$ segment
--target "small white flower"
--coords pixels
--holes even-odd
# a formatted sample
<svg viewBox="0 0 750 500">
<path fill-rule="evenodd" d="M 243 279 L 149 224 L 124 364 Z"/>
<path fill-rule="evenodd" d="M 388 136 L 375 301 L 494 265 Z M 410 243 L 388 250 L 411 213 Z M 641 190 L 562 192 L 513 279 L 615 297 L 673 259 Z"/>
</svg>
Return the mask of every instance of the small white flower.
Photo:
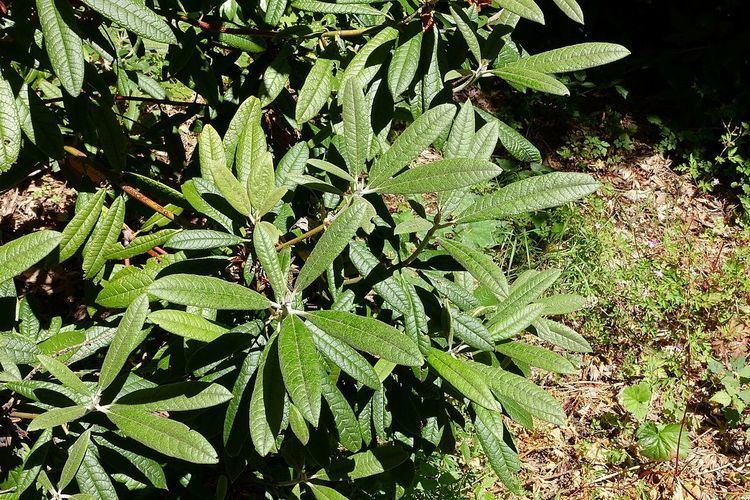
<svg viewBox="0 0 750 500">
<path fill-rule="evenodd" d="M 654 273 L 658 278 L 662 278 L 664 277 L 664 273 L 662 272 L 663 271 L 658 269 L 654 271 Z"/>
</svg>

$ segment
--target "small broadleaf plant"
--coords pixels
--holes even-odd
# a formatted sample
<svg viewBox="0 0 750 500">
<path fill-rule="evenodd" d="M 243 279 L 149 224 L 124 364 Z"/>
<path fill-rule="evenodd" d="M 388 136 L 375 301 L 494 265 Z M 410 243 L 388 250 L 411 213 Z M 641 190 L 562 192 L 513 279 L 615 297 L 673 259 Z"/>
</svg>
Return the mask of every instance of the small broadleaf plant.
<svg viewBox="0 0 750 500">
<path fill-rule="evenodd" d="M 516 181 L 480 196 L 472 188 L 498 178 L 498 145 L 519 162 L 541 162 L 539 151 L 511 127 L 459 95 L 466 89 L 497 85 L 496 75 L 517 91 L 568 92 L 556 75 L 624 58 L 628 51 L 613 44 L 584 44 L 534 55 L 525 54 L 509 37 L 520 17 L 541 23 L 543 14 L 533 1 L 486 3 L 335 2 L 271 0 L 254 5 L 236 1 L 39 0 L 13 3 L 2 11 L 0 41 L 18 49 L 0 55 L 0 167 L 13 179 L 28 165 L 55 164 L 79 180 L 75 213 L 61 232 L 48 229 L 17 237 L 0 246 L 0 294 L 15 305 L 0 337 L 0 385 L 10 417 L 30 443 L 19 451 L 0 488 L 14 498 L 40 496 L 112 499 L 134 490 L 147 494 L 339 498 L 398 494 L 408 487 L 417 454 L 452 450 L 458 426 L 474 433 L 492 468 L 509 491 L 521 493 L 520 464 L 508 422 L 531 428 L 537 418 L 560 426 L 566 421 L 562 405 L 528 378 L 533 368 L 564 375 L 577 372 L 567 353 L 590 352 L 589 342 L 558 319 L 584 305 L 581 296 L 544 294 L 561 275 L 558 270 L 526 271 L 510 282 L 492 257 L 462 238 L 468 228 L 575 201 L 598 190 L 599 184 L 587 174 L 556 172 Z M 15 278 L 35 266 L 72 268 L 82 279 L 84 319 L 42 318 L 30 297 L 16 298 Z M 188 162 L 180 135 L 189 126 L 199 131 L 198 146 Z M 574 21 L 584 20 L 575 1 L 556 2 Z M 394 212 L 404 201 L 409 206 L 396 223 Z M 175 100 L 187 90 L 194 100 Z"/>
</svg>

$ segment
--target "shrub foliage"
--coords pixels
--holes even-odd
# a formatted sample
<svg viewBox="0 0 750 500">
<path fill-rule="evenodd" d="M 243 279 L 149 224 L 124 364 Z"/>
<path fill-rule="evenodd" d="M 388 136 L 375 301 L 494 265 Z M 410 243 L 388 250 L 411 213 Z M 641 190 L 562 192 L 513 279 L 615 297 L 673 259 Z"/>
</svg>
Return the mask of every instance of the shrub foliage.
<svg viewBox="0 0 750 500">
<path fill-rule="evenodd" d="M 62 168 L 80 181 L 74 215 L 62 231 L 40 230 L 0 245 L 0 292 L 15 305 L 0 340 L 1 384 L 6 411 L 30 446 L 18 447 L 1 488 L 9 496 L 115 498 L 130 490 L 153 496 L 166 489 L 179 496 L 214 489 L 218 494 L 324 498 L 402 493 L 409 483 L 415 455 L 452 449 L 458 426 L 474 432 L 493 469 L 512 492 L 522 489 L 515 475 L 520 466 L 507 418 L 530 428 L 535 418 L 562 425 L 566 419 L 561 404 L 527 378 L 532 368 L 572 374 L 575 366 L 556 350 L 588 352 L 587 341 L 555 318 L 582 306 L 580 296 L 542 296 L 560 274 L 554 270 L 524 272 L 509 284 L 502 269 L 462 236 L 488 222 L 573 201 L 598 189 L 586 174 L 551 173 L 510 184 L 479 197 L 470 188 L 496 177 L 502 170 L 492 158 L 499 143 L 517 161 L 540 162 L 539 151 L 515 130 L 467 100 L 455 106 L 454 95 L 500 78 L 514 89 L 566 94 L 567 88 L 555 75 L 603 64 L 628 55 L 624 47 L 591 42 L 529 56 L 510 39 L 520 18 L 543 23 L 543 13 L 532 0 L 461 2 L 270 0 L 259 2 L 176 0 L 1 0 L 0 167 L 9 177 L 41 162 Z M 15 278 L 35 265 L 78 270 L 85 320 L 41 317 L 26 297 L 16 300 Z M 200 132 L 196 151 L 188 161 L 180 138 L 187 126 Z M 575 0 L 554 0 L 575 22 L 583 19 Z M 393 203 L 409 208 L 394 221 Z"/>
</svg>

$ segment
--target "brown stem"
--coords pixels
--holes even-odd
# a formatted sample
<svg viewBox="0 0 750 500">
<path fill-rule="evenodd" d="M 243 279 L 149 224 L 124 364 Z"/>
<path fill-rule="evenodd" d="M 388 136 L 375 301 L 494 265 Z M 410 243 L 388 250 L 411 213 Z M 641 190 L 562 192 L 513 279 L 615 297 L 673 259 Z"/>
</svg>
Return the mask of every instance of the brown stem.
<svg viewBox="0 0 750 500">
<path fill-rule="evenodd" d="M 278 251 L 282 249 L 300 242 L 322 231 L 327 227 L 328 223 L 324 222 L 318 226 L 290 240 L 285 242 L 281 242 L 276 245 L 276 250 Z"/>
<path fill-rule="evenodd" d="M 133 187 L 128 185 L 122 185 L 121 188 L 127 194 L 141 203 L 171 220 L 175 219 L 174 213 L 168 210 L 161 205 L 149 198 Z"/>
<path fill-rule="evenodd" d="M 156 104 L 161 105 L 168 105 L 178 107 L 203 106 L 207 106 L 209 104 L 192 101 L 177 101 L 166 99 L 161 99 L 143 96 L 129 96 L 117 94 L 113 96 L 114 101 L 132 101 Z M 43 99 L 43 103 L 54 103 L 63 101 L 64 97 L 54 97 L 56 98 Z"/>
<path fill-rule="evenodd" d="M 35 418 L 39 415 L 34 413 L 20 412 L 16 412 L 14 411 L 10 413 L 11 418 L 12 417 L 22 419 L 33 419 Z"/>
<path fill-rule="evenodd" d="M 440 213 L 437 213 L 433 221 L 433 225 L 428 231 L 423 239 L 412 254 L 408 256 L 405 260 L 401 261 L 396 267 L 396 269 L 404 268 L 411 264 L 418 256 L 428 245 L 430 240 L 437 230 L 441 228 L 440 221 Z"/>
</svg>

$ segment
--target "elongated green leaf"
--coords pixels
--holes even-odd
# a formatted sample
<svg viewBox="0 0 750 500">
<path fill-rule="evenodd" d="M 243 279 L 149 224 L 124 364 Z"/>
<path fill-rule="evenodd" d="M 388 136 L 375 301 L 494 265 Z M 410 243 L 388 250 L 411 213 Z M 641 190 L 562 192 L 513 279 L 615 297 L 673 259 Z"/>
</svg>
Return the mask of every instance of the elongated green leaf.
<svg viewBox="0 0 750 500">
<path fill-rule="evenodd" d="M 106 256 L 110 249 L 116 242 L 122 230 L 125 213 L 125 200 L 121 197 L 117 197 L 110 207 L 106 214 L 99 218 L 88 241 L 84 247 L 83 252 L 83 262 L 84 276 L 89 279 L 93 278 L 98 275 L 103 268 L 106 262 Z"/>
<path fill-rule="evenodd" d="M 343 111 L 343 122 L 344 152 L 349 172 L 355 177 L 364 172 L 369 153 L 371 128 L 370 121 L 370 110 L 363 91 L 361 82 L 355 76 L 347 80 L 344 86 L 342 103 Z"/>
<path fill-rule="evenodd" d="M 204 127 L 199 139 L 199 159 L 201 176 L 209 181 L 214 182 L 213 172 L 218 169 L 229 167 L 223 143 L 221 138 L 216 130 L 209 124 Z"/>
<path fill-rule="evenodd" d="M 66 0 L 36 0 L 37 9 L 47 52 L 51 64 L 62 85 L 69 94 L 75 97 L 81 92 L 84 76 L 84 54 L 82 42 L 75 30 L 77 28 L 72 10 Z"/>
<path fill-rule="evenodd" d="M 477 63 L 481 63 L 482 59 L 481 50 L 476 34 L 470 25 L 470 21 L 466 15 L 462 10 L 456 11 L 451 5 L 449 9 L 452 17 L 459 31 L 466 42 L 469 49 Z"/>
<path fill-rule="evenodd" d="M 259 365 L 262 353 L 260 350 L 251 350 L 244 360 L 234 384 L 232 391 L 232 398 L 227 406 L 224 422 L 223 431 L 223 440 L 227 453 L 231 456 L 235 456 L 241 447 L 245 439 L 235 439 L 235 432 L 242 432 L 241 436 L 246 436 L 247 430 L 242 428 L 237 420 L 240 408 L 247 406 L 242 406 L 243 400 L 249 398 L 249 393 L 248 389 L 252 387 L 250 383 L 252 377 Z"/>
<path fill-rule="evenodd" d="M 247 240 L 232 234 L 206 229 L 197 229 L 195 230 L 185 230 L 175 233 L 165 242 L 164 246 L 170 248 L 181 250 L 203 250 L 238 245 L 243 243 Z"/>
<path fill-rule="evenodd" d="M 534 0 L 498 0 L 498 2 L 504 9 L 523 18 L 543 24 L 545 23 L 543 12 L 535 2 Z"/>
<path fill-rule="evenodd" d="M 285 11 L 286 10 L 287 0 L 269 0 L 266 4 L 264 19 L 265 23 L 271 26 L 276 26 L 279 22 Z"/>
<path fill-rule="evenodd" d="M 62 233 L 60 243 L 59 260 L 63 261 L 72 256 L 83 243 L 93 228 L 100 216 L 106 194 L 106 190 L 101 189 L 94 195 L 89 197 L 85 204 L 79 209 L 71 220 L 66 226 Z"/>
<path fill-rule="evenodd" d="M 582 10 L 580 6 L 576 0 L 553 0 L 558 7 L 572 20 L 581 24 L 584 24 L 584 15 Z"/>
<path fill-rule="evenodd" d="M 10 84 L 0 74 L 0 173 L 7 171 L 17 160 L 20 152 L 21 144 L 21 124 L 14 94 Z"/>
<path fill-rule="evenodd" d="M 277 447 L 275 441 L 280 428 L 283 415 L 284 397 L 280 397 L 284 391 L 282 378 L 279 367 L 277 335 L 274 333 L 263 352 L 253 388 L 249 409 L 251 438 L 256 450 L 261 456 L 265 456 Z"/>
<path fill-rule="evenodd" d="M 511 338 L 517 335 L 534 323 L 544 313 L 544 307 L 538 304 L 530 304 L 525 306 L 506 308 L 500 313 L 490 318 L 488 328 L 494 341 L 503 340 Z"/>
<path fill-rule="evenodd" d="M 579 295 L 571 294 L 561 294 L 557 295 L 554 295 L 537 300 L 537 303 L 544 306 L 544 315 L 558 315 L 569 314 L 585 307 L 586 305 L 587 299 Z"/>
<path fill-rule="evenodd" d="M 585 338 L 569 327 L 561 323 L 541 318 L 533 323 L 538 337 L 546 341 L 570 351 L 575 352 L 587 353 L 592 352 L 591 346 Z"/>
<path fill-rule="evenodd" d="M 232 393 L 219 384 L 195 381 L 161 385 L 156 387 L 137 390 L 130 392 L 116 401 L 117 405 L 124 405 L 148 412 L 159 412 L 164 411 L 168 412 L 185 411 L 206 408 L 222 404 L 232 398 Z"/>
<path fill-rule="evenodd" d="M 352 78 L 358 78 L 362 85 L 367 85 L 374 75 L 369 70 L 380 66 L 368 66 L 370 56 L 380 47 L 396 39 L 398 35 L 398 30 L 390 26 L 386 26 L 369 40 L 365 45 L 360 48 L 345 69 L 339 88 L 344 88 L 346 81 Z M 374 15 L 378 15 L 381 13 L 366 5 L 351 5 L 347 6 L 341 5 L 346 9 L 351 8 L 358 9 L 362 7 Z"/>
<path fill-rule="evenodd" d="M 237 177 L 246 190 L 252 190 L 255 186 L 250 183 L 251 174 L 261 161 L 268 162 L 268 148 L 265 133 L 261 126 L 259 116 L 257 121 L 248 123 L 240 138 L 237 151 L 236 166 Z"/>
<path fill-rule="evenodd" d="M 184 274 L 173 274 L 158 279 L 148 286 L 148 293 L 160 299 L 176 304 L 222 310 L 257 310 L 264 309 L 270 306 L 270 302 L 264 297 L 256 292 L 244 286 L 213 277 Z"/>
<path fill-rule="evenodd" d="M 329 359 L 346 373 L 353 377 L 356 380 L 374 389 L 380 388 L 381 383 L 371 364 L 366 359 L 350 346 L 341 340 L 331 335 L 311 324 L 310 328 L 313 333 L 313 340 L 318 351 Z"/>
<path fill-rule="evenodd" d="M 68 368 L 65 364 L 54 358 L 44 355 L 39 355 L 38 359 L 44 368 L 66 387 L 83 395 L 91 395 L 91 391 L 89 389 L 73 371 Z"/>
<path fill-rule="evenodd" d="M 403 194 L 416 194 L 430 192 L 444 192 L 471 186 L 493 178 L 500 174 L 502 169 L 490 161 L 465 158 L 451 158 L 420 165 L 412 168 L 401 174 L 380 184 L 377 190 L 382 193 Z"/>
<path fill-rule="evenodd" d="M 421 30 L 403 42 L 399 37 L 399 45 L 394 52 L 388 68 L 388 74 L 387 78 L 388 86 L 394 99 L 408 90 L 416 75 L 419 64 L 419 60 L 421 51 L 423 34 Z"/>
<path fill-rule="evenodd" d="M 510 66 L 504 66 L 504 67 L 492 70 L 491 73 L 515 85 L 556 95 L 565 96 L 570 94 L 568 88 L 561 82 L 555 78 L 549 75 L 526 67 Z"/>
<path fill-rule="evenodd" d="M 307 483 L 314 496 L 316 500 L 347 500 L 347 497 L 346 497 L 332 488 L 322 485 L 311 483 Z"/>
<path fill-rule="evenodd" d="M 437 291 L 446 297 L 461 309 L 465 311 L 473 309 L 479 306 L 479 301 L 468 291 L 455 283 L 436 274 L 430 273 L 429 276 L 430 281 Z"/>
<path fill-rule="evenodd" d="M 516 454 L 505 442 L 502 432 L 503 426 L 501 418 L 495 413 L 477 406 L 476 413 L 475 428 L 479 442 L 491 466 L 505 486 L 512 492 L 520 495 L 522 491 L 515 474 L 520 468 L 520 462 Z"/>
<path fill-rule="evenodd" d="M 368 203 L 359 197 L 354 197 L 350 205 L 337 214 L 323 235 L 318 241 L 298 275 L 295 285 L 296 291 L 302 291 L 323 273 L 339 254 L 344 250 L 363 222 L 364 217 L 368 212 Z"/>
<path fill-rule="evenodd" d="M 353 467 L 346 474 L 350 480 L 355 480 L 379 474 L 392 469 L 396 467 L 405 461 L 409 455 L 403 447 L 396 445 L 386 445 L 353 455 L 349 458 L 354 462 Z"/>
<path fill-rule="evenodd" d="M 348 450 L 352 452 L 358 451 L 362 445 L 362 438 L 358 420 L 347 400 L 335 384 L 327 377 L 323 377 L 322 382 L 322 393 L 334 418 L 334 422 L 339 436 L 339 442 Z"/>
<path fill-rule="evenodd" d="M 144 323 L 149 311 L 148 297 L 144 294 L 135 299 L 128 307 L 118 326 L 101 367 L 99 379 L 99 391 L 106 389 L 117 376 L 132 352 L 146 338 L 146 332 L 142 331 Z"/>
<path fill-rule="evenodd" d="M 275 188 L 275 174 L 273 166 L 273 158 L 271 152 L 264 152 L 255 163 L 250 166 L 247 182 L 247 191 L 251 205 L 254 209 L 254 213 L 259 214 L 259 209 L 264 203 L 264 201 Z M 271 204 L 272 208 L 278 199 Z"/>
<path fill-rule="evenodd" d="M 317 352 L 313 340 L 312 333 L 299 318 L 293 315 L 289 315 L 283 320 L 278 340 L 279 363 L 284 383 L 291 397 L 292 401 L 308 422 L 317 428 L 321 407 L 321 369 Z"/>
<path fill-rule="evenodd" d="M 458 218 L 458 223 L 476 222 L 484 220 L 504 218 L 521 213 L 549 208 L 577 200 L 595 191 L 600 187 L 599 183 L 587 174 L 555 172 L 525 179 L 506 186 L 491 195 L 482 197 L 464 211 Z"/>
<path fill-rule="evenodd" d="M 118 498 L 117 491 L 112 483 L 109 475 L 101 464 L 97 455 L 96 447 L 90 442 L 76 475 L 76 481 L 80 490 L 85 497 L 84 498 L 99 500 L 108 500 Z"/>
<path fill-rule="evenodd" d="M 105 283 L 101 292 L 97 295 L 96 300 L 97 304 L 109 308 L 126 308 L 137 297 L 146 291 L 146 287 L 153 282 L 154 278 L 161 268 L 157 265 L 148 265 L 142 269 L 135 266 L 127 266 L 116 273 L 109 281 Z"/>
<path fill-rule="evenodd" d="M 262 221 L 256 225 L 253 234 L 253 241 L 256 254 L 273 289 L 277 301 L 282 301 L 286 296 L 288 289 L 287 285 L 288 281 L 285 274 L 282 270 L 277 251 L 275 247 L 279 237 L 279 232 L 272 224 Z"/>
<path fill-rule="evenodd" d="M 496 121 L 491 121 L 482 126 L 471 139 L 469 149 L 467 156 L 479 159 L 490 159 L 494 152 L 499 138 L 499 128 Z"/>
<path fill-rule="evenodd" d="M 317 159 L 310 159 L 306 162 L 318 169 L 319 169 L 335 176 L 353 183 L 355 179 L 345 170 L 337 166 L 332 163 L 325 160 Z"/>
<path fill-rule="evenodd" d="M 498 125 L 499 138 L 502 144 L 510 154 L 518 160 L 541 163 L 542 159 L 541 154 L 537 148 L 517 131 L 500 120 L 495 120 Z"/>
<path fill-rule="evenodd" d="M 52 430 L 45 430 L 35 442 L 23 460 L 23 466 L 16 476 L 16 484 L 15 495 L 19 496 L 31 486 L 36 480 L 44 465 L 49 448 L 52 435 Z"/>
<path fill-rule="evenodd" d="M 316 326 L 330 335 L 343 341 L 360 350 L 367 352 L 394 363 L 409 366 L 421 366 L 424 360 L 416 343 L 407 336 L 395 328 L 375 319 L 363 317 L 352 313 L 340 311 L 318 311 L 307 315 L 306 318 Z"/>
<path fill-rule="evenodd" d="M 0 283 L 10 279 L 20 274 L 44 258 L 57 247 L 61 239 L 61 234 L 55 231 L 49 230 L 42 230 L 21 237 L 13 240 L 0 247 Z"/>
<path fill-rule="evenodd" d="M 519 276 L 510 288 L 507 298 L 501 304 L 497 311 L 497 316 L 504 316 L 506 312 L 530 303 L 536 299 L 556 281 L 560 275 L 560 271 L 555 269 L 550 269 L 542 271 L 527 271 Z"/>
<path fill-rule="evenodd" d="M 310 433 L 305 418 L 297 407 L 293 403 L 289 403 L 288 410 L 288 417 L 290 426 L 294 434 L 301 443 L 305 446 L 309 441 Z"/>
<path fill-rule="evenodd" d="M 331 3 L 314 0 L 298 0 L 292 2 L 292 7 L 301 10 L 309 12 L 328 14 L 353 14 L 378 15 L 382 14 L 378 10 L 365 4 L 343 3 Z"/>
<path fill-rule="evenodd" d="M 331 92 L 333 76 L 334 61 L 326 58 L 320 57 L 316 61 L 312 67 L 301 89 L 300 89 L 295 111 L 295 119 L 298 125 L 301 125 L 315 117 L 320 111 L 326 103 Z"/>
<path fill-rule="evenodd" d="M 456 112 L 454 104 L 442 104 L 431 109 L 423 114 L 404 130 L 389 149 L 374 163 L 370 171 L 370 183 L 373 188 L 377 187 L 408 164 L 423 151 L 448 128 Z"/>
<path fill-rule="evenodd" d="M 28 432 L 45 429 L 49 429 L 57 426 L 62 425 L 77 419 L 83 416 L 88 412 L 86 406 L 69 406 L 71 407 L 54 408 L 34 418 L 29 425 L 27 429 Z"/>
<path fill-rule="evenodd" d="M 197 340 L 203 342 L 211 342 L 228 331 L 226 328 L 217 325 L 202 317 L 195 314 L 183 311 L 171 310 L 160 310 L 152 312 L 148 316 L 148 320 L 156 324 L 161 328 L 171 333 L 190 339 Z"/>
<path fill-rule="evenodd" d="M 250 213 L 251 205 L 245 188 L 241 182 L 234 176 L 226 165 L 221 162 L 221 156 L 217 151 L 218 140 L 220 141 L 218 134 L 209 124 L 203 130 L 200 137 L 201 151 L 204 151 L 201 157 L 201 168 L 206 170 L 207 175 L 209 176 L 227 202 L 236 210 L 243 215 L 248 216 Z M 211 158 L 204 161 L 203 158 L 210 158 Z"/>
<path fill-rule="evenodd" d="M 537 368 L 552 372 L 564 374 L 569 374 L 576 373 L 575 367 L 565 358 L 549 350 L 536 346 L 519 342 L 505 342 L 497 345 L 495 350 L 513 359 Z"/>
<path fill-rule="evenodd" d="M 289 52 L 282 49 L 277 56 L 266 69 L 264 73 L 259 92 L 260 103 L 264 107 L 268 105 L 275 100 L 284 88 L 289 79 L 291 70 L 288 59 Z"/>
<path fill-rule="evenodd" d="M 485 286 L 493 293 L 499 297 L 505 297 L 508 293 L 508 285 L 507 280 L 501 269 L 496 265 L 490 256 L 469 247 L 455 240 L 440 239 L 440 245 L 455 259 L 478 281 Z"/>
<path fill-rule="evenodd" d="M 230 167 L 234 162 L 236 151 L 242 137 L 252 124 L 260 123 L 262 109 L 260 101 L 257 97 L 252 96 L 243 101 L 233 117 L 224 136 L 223 142 L 225 150 L 225 155 L 228 162 L 226 166 Z"/>
<path fill-rule="evenodd" d="M 609 43 L 584 43 L 552 50 L 523 58 L 501 69 L 518 68 L 544 73 L 560 73 L 577 71 L 614 62 L 627 56 L 631 53 L 623 46 Z"/>
<path fill-rule="evenodd" d="M 109 441 L 100 435 L 95 435 L 94 440 L 98 446 L 108 448 L 123 457 L 148 479 L 154 487 L 161 489 L 167 489 L 167 484 L 165 474 L 161 465 L 155 460 L 123 448 Z"/>
<path fill-rule="evenodd" d="M 115 260 L 131 258 L 145 253 L 155 247 L 162 245 L 170 239 L 174 234 L 180 232 L 175 229 L 166 229 L 150 234 L 139 236 L 132 240 L 127 246 L 123 246 L 121 243 L 117 243 L 111 247 L 109 251 L 106 255 L 106 260 Z"/>
<path fill-rule="evenodd" d="M 461 312 L 456 309 L 451 309 L 453 331 L 454 335 L 473 347 L 480 350 L 489 351 L 493 350 L 494 346 L 493 339 L 491 334 L 479 319 Z"/>
<path fill-rule="evenodd" d="M 469 153 L 471 152 L 472 140 L 475 136 L 475 115 L 473 105 L 468 98 L 461 106 L 452 125 L 444 150 L 444 157 L 447 158 L 471 157 Z"/>
<path fill-rule="evenodd" d="M 305 142 L 299 142 L 291 147 L 278 163 L 276 175 L 276 185 L 285 187 L 291 189 L 295 187 L 296 183 L 292 180 L 294 176 L 300 175 L 304 172 L 305 166 L 309 158 L 309 148 Z"/>
<path fill-rule="evenodd" d="M 68 457 L 62 469 L 58 486 L 58 490 L 63 491 L 74 478 L 83 460 L 87 450 L 90 439 L 91 431 L 92 430 L 88 429 L 80 435 L 72 445 L 68 448 Z"/>
<path fill-rule="evenodd" d="M 88 6 L 116 24 L 142 37 L 159 42 L 169 44 L 176 44 L 177 40 L 169 26 L 161 17 L 137 0 L 81 0 Z"/>
<path fill-rule="evenodd" d="M 39 97 L 34 89 L 27 84 L 23 84 L 16 99 L 16 105 L 21 128 L 26 137 L 45 154 L 54 159 L 62 160 L 64 144 L 57 117 L 45 104 Z"/>
<path fill-rule="evenodd" d="M 383 280 L 378 280 L 374 283 L 373 288 L 381 298 L 383 298 L 389 306 L 398 311 L 402 312 L 408 309 L 409 305 L 408 301 L 403 290 L 393 277 L 389 277 Z M 349 257 L 357 270 L 363 278 L 367 278 L 370 274 L 381 262 L 374 256 L 363 242 L 355 241 L 351 241 L 349 248 Z"/>
<path fill-rule="evenodd" d="M 125 406 L 114 404 L 108 410 L 106 415 L 120 430 L 123 434 L 165 455 L 199 464 L 210 464 L 219 462 L 216 452 L 209 442 L 200 434 L 182 423 L 136 409 Z"/>
<path fill-rule="evenodd" d="M 520 404 L 523 408 L 536 417 L 557 425 L 565 425 L 566 418 L 563 408 L 551 395 L 526 378 L 513 374 L 502 369 L 474 363 L 475 367 L 479 370 L 493 391 Z"/>
<path fill-rule="evenodd" d="M 461 359 L 455 358 L 448 353 L 434 348 L 430 348 L 427 355 L 427 362 L 439 375 L 460 393 L 472 401 L 490 410 L 501 411 L 500 406 L 493 396 L 489 386 L 482 376 L 472 365 Z"/>
</svg>

